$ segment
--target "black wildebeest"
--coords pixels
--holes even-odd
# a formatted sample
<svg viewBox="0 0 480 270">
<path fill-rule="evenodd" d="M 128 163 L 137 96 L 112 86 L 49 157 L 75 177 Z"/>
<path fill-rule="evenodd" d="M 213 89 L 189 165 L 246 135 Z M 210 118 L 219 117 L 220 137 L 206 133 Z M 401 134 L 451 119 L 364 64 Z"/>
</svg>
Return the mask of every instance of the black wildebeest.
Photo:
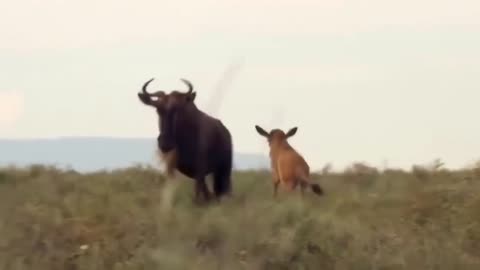
<svg viewBox="0 0 480 270">
<path fill-rule="evenodd" d="M 221 121 L 207 114 L 199 109 L 194 102 L 197 93 L 193 91 L 193 86 L 188 80 L 182 79 L 180 80 L 188 86 L 188 92 L 173 91 L 168 94 L 163 91 L 152 93 L 147 92 L 147 87 L 153 78 L 143 85 L 142 92 L 137 95 L 144 104 L 155 107 L 159 118 L 159 129 L 160 133 L 157 139 L 158 147 L 166 162 L 167 173 L 171 175 L 175 169 L 195 181 L 195 197 L 198 201 L 200 192 L 206 201 L 210 200 L 211 194 L 205 181 L 208 174 L 213 174 L 213 187 L 215 196 L 218 200 L 223 195 L 231 194 L 231 175 L 233 163 L 233 148 L 231 134 Z"/>
</svg>

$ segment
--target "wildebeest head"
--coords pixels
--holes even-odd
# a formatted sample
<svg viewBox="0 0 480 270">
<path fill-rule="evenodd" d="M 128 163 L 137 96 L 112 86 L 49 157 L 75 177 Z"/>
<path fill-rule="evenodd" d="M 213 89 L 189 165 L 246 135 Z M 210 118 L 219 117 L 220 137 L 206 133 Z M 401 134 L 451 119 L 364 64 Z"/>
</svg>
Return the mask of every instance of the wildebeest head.
<svg viewBox="0 0 480 270">
<path fill-rule="evenodd" d="M 255 125 L 256 130 L 261 136 L 266 137 L 270 146 L 280 144 L 284 142 L 289 138 L 296 134 L 298 128 L 296 127 L 291 128 L 287 133 L 284 132 L 280 129 L 273 129 L 269 132 L 265 131 L 261 126 Z"/>
<path fill-rule="evenodd" d="M 146 87 L 153 81 L 153 77 L 143 85 L 142 92 L 138 94 L 139 99 L 146 105 L 155 107 L 159 118 L 159 128 L 160 134 L 158 138 L 158 146 L 163 153 L 169 152 L 175 148 L 176 142 L 176 120 L 178 113 L 183 111 L 186 107 L 191 105 L 195 99 L 197 93 L 193 91 L 193 85 L 186 79 L 180 79 L 188 86 L 188 91 L 186 92 L 173 91 L 168 94 L 163 91 L 159 91 L 152 93 L 147 92 Z"/>
</svg>

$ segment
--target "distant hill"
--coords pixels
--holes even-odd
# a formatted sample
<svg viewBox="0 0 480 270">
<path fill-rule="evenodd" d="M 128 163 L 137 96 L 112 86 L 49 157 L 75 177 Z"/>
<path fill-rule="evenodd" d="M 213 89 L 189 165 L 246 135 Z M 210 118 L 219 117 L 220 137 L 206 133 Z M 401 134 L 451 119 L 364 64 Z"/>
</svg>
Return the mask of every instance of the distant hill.
<svg viewBox="0 0 480 270">
<path fill-rule="evenodd" d="M 0 139 L 0 167 L 10 165 L 23 166 L 33 164 L 42 164 L 55 165 L 61 167 L 67 166 L 79 171 L 85 172 L 103 169 L 112 169 L 130 166 L 137 164 L 147 164 L 156 165 L 155 152 L 156 143 L 154 139 L 134 138 L 83 137 L 66 137 L 55 139 L 20 139 L 16 140 L 8 139 Z M 256 154 L 234 153 L 234 169 L 238 170 L 267 168 L 269 164 L 267 156 Z"/>
</svg>

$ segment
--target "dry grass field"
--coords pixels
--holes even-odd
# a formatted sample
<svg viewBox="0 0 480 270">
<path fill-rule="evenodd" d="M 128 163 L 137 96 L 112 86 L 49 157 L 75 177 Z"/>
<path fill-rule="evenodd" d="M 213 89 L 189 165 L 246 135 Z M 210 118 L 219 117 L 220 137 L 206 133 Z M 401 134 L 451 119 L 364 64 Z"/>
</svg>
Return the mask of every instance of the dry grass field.
<svg viewBox="0 0 480 270">
<path fill-rule="evenodd" d="M 120 170 L 85 174 L 43 166 L 32 166 L 28 168 L 4 168 L 0 170 L 0 269 L 11 270 L 31 269 L 40 270 L 161 269 L 229 269 L 332 269 L 425 270 L 480 269 L 480 168 L 453 171 L 443 170 L 441 166 L 425 169 L 416 167 L 410 171 L 392 170 L 381 171 L 358 163 L 341 173 L 315 173 L 315 181 L 325 189 L 326 195 L 319 198 L 309 191 L 303 200 L 298 192 L 290 194 L 281 191 L 275 200 L 268 171 L 235 172 L 233 196 L 219 204 L 198 207 L 192 203 L 193 181 L 185 178 L 165 179 L 155 168 L 133 167 Z"/>
</svg>

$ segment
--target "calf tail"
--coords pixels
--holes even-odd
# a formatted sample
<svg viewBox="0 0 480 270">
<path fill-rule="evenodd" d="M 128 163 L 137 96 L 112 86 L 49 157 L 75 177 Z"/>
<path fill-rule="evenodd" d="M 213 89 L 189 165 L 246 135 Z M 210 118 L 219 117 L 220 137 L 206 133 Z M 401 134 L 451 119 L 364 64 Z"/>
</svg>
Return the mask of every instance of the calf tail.
<svg viewBox="0 0 480 270">
<path fill-rule="evenodd" d="M 325 194 L 324 191 L 319 184 L 313 183 L 311 183 L 308 178 L 309 177 L 300 177 L 301 183 L 304 187 L 311 187 L 309 188 L 313 191 L 312 192 L 319 196 L 321 196 Z"/>
<path fill-rule="evenodd" d="M 318 196 L 324 195 L 324 191 L 323 190 L 320 186 L 320 185 L 313 183 L 311 184 L 310 185 L 311 189 L 315 194 L 320 195 Z"/>
</svg>

